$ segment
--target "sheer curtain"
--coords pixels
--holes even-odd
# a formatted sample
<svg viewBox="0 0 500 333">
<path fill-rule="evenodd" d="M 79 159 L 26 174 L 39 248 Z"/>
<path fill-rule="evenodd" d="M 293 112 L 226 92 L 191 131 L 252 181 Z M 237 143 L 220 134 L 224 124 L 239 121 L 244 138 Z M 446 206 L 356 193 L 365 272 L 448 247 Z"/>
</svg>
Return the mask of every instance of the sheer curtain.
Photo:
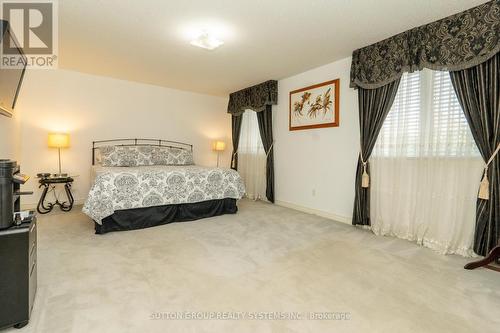
<svg viewBox="0 0 500 333">
<path fill-rule="evenodd" d="M 256 111 L 248 110 L 243 113 L 238 152 L 238 171 L 241 175 L 245 183 L 246 189 L 246 196 L 251 199 L 256 200 L 266 200 L 266 156 L 260 135 Z"/>
<path fill-rule="evenodd" d="M 378 235 L 389 235 L 413 241 L 444 254 L 456 253 L 465 256 L 473 256 L 472 246 L 474 235 L 475 207 L 479 182 L 483 166 L 482 160 L 456 96 L 447 72 L 425 70 L 419 72 L 403 75 L 396 99 L 385 121 L 379 136 L 371 159 L 372 185 L 372 230 Z"/>
</svg>

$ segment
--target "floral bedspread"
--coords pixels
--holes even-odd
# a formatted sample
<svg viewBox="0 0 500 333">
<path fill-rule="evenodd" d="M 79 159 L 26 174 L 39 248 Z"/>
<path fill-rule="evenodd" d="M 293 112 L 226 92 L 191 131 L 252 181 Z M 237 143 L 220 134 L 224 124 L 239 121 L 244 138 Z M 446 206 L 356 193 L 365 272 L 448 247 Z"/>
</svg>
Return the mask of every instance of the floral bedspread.
<svg viewBox="0 0 500 333">
<path fill-rule="evenodd" d="M 221 168 L 212 168 L 196 166 L 142 166 L 138 167 L 102 167 L 96 171 L 95 180 L 82 211 L 99 224 L 106 217 L 111 215 L 118 210 L 184 203 L 192 203 L 210 200 L 229 198 L 241 199 L 245 192 L 245 186 L 238 172 L 231 169 Z"/>
</svg>

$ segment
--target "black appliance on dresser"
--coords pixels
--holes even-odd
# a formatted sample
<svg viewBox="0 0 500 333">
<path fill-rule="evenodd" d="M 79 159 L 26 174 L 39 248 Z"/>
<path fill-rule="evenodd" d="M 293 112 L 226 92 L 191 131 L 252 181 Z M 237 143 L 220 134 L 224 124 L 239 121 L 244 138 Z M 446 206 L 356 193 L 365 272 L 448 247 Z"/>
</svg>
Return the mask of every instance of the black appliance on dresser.
<svg viewBox="0 0 500 333">
<path fill-rule="evenodd" d="M 13 326 L 19 329 L 28 323 L 33 305 L 37 286 L 37 233 L 36 216 L 33 211 L 16 213 L 20 211 L 20 196 L 33 193 L 20 191 L 20 186 L 30 178 L 20 173 L 20 168 L 15 161 L 0 159 L 0 329 Z"/>
</svg>

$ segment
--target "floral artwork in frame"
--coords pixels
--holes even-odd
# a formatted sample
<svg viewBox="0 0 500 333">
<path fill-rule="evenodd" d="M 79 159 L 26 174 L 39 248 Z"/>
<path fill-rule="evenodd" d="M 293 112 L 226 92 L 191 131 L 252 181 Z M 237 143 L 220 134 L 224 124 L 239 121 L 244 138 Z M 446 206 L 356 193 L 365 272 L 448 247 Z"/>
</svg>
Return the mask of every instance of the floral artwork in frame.
<svg viewBox="0 0 500 333">
<path fill-rule="evenodd" d="M 289 108 L 289 131 L 297 130 L 339 126 L 339 79 L 336 79 L 296 90 L 290 92 Z"/>
</svg>

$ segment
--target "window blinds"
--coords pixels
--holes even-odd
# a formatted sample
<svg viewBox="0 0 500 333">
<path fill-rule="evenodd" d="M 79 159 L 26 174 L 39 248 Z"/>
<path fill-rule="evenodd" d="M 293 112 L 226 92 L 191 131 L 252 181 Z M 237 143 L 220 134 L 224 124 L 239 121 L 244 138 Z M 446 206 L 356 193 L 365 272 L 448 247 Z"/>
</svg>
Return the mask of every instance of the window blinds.
<svg viewBox="0 0 500 333">
<path fill-rule="evenodd" d="M 390 157 L 403 156 L 411 157 L 424 156 L 458 157 L 463 156 L 478 156 L 479 154 L 469 128 L 454 91 L 448 72 L 424 70 L 419 72 L 409 73 L 403 75 L 394 103 L 383 125 L 373 152 L 374 156 L 386 156 Z"/>
<path fill-rule="evenodd" d="M 434 71 L 432 74 L 432 114 L 433 130 L 430 151 L 439 156 L 478 156 L 479 152 L 471 134 L 469 126 L 457 98 L 448 72 Z"/>
</svg>

